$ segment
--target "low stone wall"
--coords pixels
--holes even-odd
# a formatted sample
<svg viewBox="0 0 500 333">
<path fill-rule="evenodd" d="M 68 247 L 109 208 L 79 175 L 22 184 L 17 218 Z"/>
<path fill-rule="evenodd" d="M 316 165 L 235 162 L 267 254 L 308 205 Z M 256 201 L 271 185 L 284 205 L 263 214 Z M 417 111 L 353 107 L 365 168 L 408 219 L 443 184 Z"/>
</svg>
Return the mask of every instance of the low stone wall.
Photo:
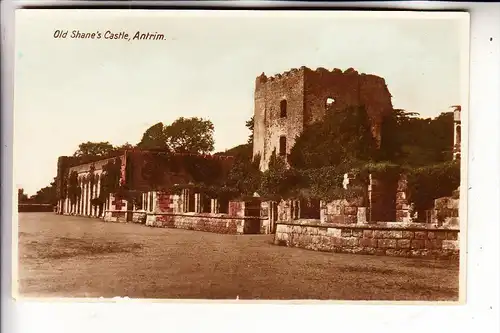
<svg viewBox="0 0 500 333">
<path fill-rule="evenodd" d="M 445 226 L 454 227 L 459 227 L 459 211 L 460 205 L 459 190 L 456 190 L 451 197 L 445 197 L 436 199 L 435 202 L 432 219 L 434 223 Z"/>
<path fill-rule="evenodd" d="M 105 222 L 120 222 L 124 223 L 128 222 L 127 219 L 127 213 L 133 213 L 132 211 L 112 210 L 105 210 L 103 218 Z"/>
<path fill-rule="evenodd" d="M 147 213 L 146 226 L 157 227 L 173 228 L 228 234 L 259 234 L 261 230 L 261 226 L 263 219 L 256 217 L 243 217 L 231 216 L 224 214 L 200 213 Z"/>
<path fill-rule="evenodd" d="M 291 223 L 278 221 L 274 244 L 313 250 L 332 252 L 409 257 L 444 258 L 459 259 L 459 228 L 454 228 L 439 227 L 432 225 L 390 223 L 384 223 L 360 225 L 345 225 L 318 223 L 307 221 L 295 221 Z"/>
<path fill-rule="evenodd" d="M 140 210 L 142 211 L 134 211 L 132 215 L 132 222 L 135 223 L 145 224 L 146 223 L 147 215 L 146 211 Z"/>
</svg>

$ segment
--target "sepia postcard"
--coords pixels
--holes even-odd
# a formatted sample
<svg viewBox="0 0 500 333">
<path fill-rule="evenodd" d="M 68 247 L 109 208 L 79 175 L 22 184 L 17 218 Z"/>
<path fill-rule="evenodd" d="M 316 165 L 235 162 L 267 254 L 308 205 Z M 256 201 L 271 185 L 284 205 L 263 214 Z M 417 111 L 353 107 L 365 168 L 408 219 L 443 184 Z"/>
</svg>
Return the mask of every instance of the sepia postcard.
<svg viewBox="0 0 500 333">
<path fill-rule="evenodd" d="M 15 15 L 14 136 L 14 194 L 18 212 L 14 217 L 14 291 L 16 298 L 112 299 L 118 297 L 153 300 L 336 301 L 464 302 L 467 217 L 467 168 L 469 76 L 469 14 L 461 12 L 200 10 L 57 10 L 19 9 Z"/>
</svg>

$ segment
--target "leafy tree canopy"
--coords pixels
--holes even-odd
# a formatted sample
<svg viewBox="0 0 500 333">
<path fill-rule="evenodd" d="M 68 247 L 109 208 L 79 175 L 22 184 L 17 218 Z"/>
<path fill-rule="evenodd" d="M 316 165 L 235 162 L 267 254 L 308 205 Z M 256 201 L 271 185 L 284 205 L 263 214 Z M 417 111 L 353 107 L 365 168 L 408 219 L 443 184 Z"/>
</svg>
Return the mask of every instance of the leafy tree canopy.
<svg viewBox="0 0 500 333">
<path fill-rule="evenodd" d="M 137 145 L 138 148 L 147 150 L 151 150 L 160 149 L 164 150 L 168 149 L 166 138 L 164 132 L 164 127 L 163 123 L 159 122 L 146 130 L 141 140 Z"/>
<path fill-rule="evenodd" d="M 213 135 L 214 131 L 214 127 L 211 121 L 196 117 L 190 118 L 181 117 L 169 125 L 164 125 L 160 122 L 147 129 L 137 147 L 137 148 L 149 150 L 160 150 L 177 153 L 206 154 L 212 152 L 214 148 L 214 140 Z"/>
<path fill-rule="evenodd" d="M 253 144 L 254 130 L 254 116 L 252 116 L 245 124 L 248 129 L 249 129 L 250 133 L 247 143 L 249 144 Z"/>
<path fill-rule="evenodd" d="M 381 155 L 384 160 L 389 160 L 398 164 L 410 166 L 421 166 L 448 161 L 452 159 L 454 135 L 453 116 L 453 112 L 446 112 L 433 119 L 427 118 L 427 119 L 416 117 L 418 114 L 407 112 L 403 110 L 395 110 L 392 114 L 384 120 L 382 128 Z"/>
<path fill-rule="evenodd" d="M 214 126 L 211 121 L 196 117 L 190 118 L 186 118 L 180 117 L 170 125 L 164 127 L 163 131 L 167 146 L 174 152 L 179 153 L 207 154 L 213 151 L 214 147 L 214 140 L 213 136 L 214 130 Z"/>
<path fill-rule="evenodd" d="M 82 143 L 78 146 L 78 150 L 72 156 L 81 158 L 83 157 L 87 157 L 106 156 L 115 149 L 109 142 L 89 142 L 91 141 Z"/>
</svg>

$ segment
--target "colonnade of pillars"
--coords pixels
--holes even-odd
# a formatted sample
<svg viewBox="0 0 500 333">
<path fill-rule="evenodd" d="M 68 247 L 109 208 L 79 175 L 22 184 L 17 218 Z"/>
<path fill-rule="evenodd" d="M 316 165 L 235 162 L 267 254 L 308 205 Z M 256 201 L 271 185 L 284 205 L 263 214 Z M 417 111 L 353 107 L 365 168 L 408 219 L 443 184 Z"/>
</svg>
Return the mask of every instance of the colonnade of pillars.
<svg viewBox="0 0 500 333">
<path fill-rule="evenodd" d="M 87 216 L 96 217 L 102 216 L 103 212 L 100 212 L 98 206 L 92 205 L 92 200 L 99 197 L 100 193 L 100 177 L 97 175 L 94 184 L 90 184 L 89 182 L 84 182 L 83 180 L 79 180 L 79 185 L 81 189 L 81 193 L 79 197 L 77 197 L 76 202 L 71 202 L 69 198 L 66 198 L 64 202 L 64 212 L 72 214 Z M 108 197 L 103 207 L 103 211 L 107 206 L 107 202 L 109 199 Z"/>
</svg>

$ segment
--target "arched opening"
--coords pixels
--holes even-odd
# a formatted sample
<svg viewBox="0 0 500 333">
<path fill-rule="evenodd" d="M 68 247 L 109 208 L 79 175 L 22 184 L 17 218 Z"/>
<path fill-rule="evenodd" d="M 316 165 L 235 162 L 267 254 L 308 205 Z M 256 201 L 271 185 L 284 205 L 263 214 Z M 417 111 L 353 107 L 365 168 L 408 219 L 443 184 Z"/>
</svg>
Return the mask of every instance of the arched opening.
<svg viewBox="0 0 500 333">
<path fill-rule="evenodd" d="M 280 102 L 280 117 L 282 118 L 286 118 L 287 116 L 287 103 L 286 99 L 285 99 Z"/>
</svg>

